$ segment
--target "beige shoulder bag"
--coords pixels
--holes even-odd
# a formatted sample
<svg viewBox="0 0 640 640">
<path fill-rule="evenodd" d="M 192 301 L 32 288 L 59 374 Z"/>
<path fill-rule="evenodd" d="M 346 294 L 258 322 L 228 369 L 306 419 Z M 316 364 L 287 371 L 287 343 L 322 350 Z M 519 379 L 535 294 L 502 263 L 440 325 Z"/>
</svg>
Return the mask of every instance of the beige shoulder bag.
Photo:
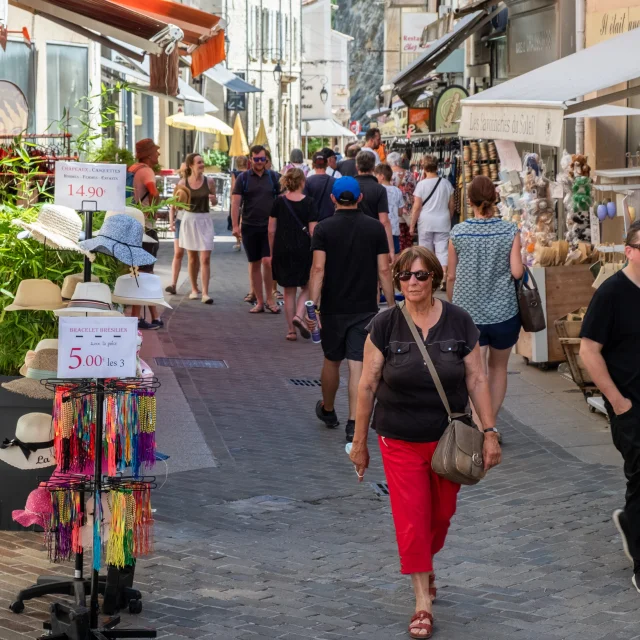
<svg viewBox="0 0 640 640">
<path fill-rule="evenodd" d="M 401 308 L 403 314 L 432 378 L 449 417 L 449 424 L 439 441 L 433 456 L 431 464 L 433 471 L 442 477 L 455 483 L 465 485 L 475 485 L 485 476 L 483 455 L 484 434 L 475 426 L 469 426 L 459 418 L 470 417 L 466 414 L 452 414 L 445 392 L 435 367 L 412 319 L 404 303 Z"/>
</svg>

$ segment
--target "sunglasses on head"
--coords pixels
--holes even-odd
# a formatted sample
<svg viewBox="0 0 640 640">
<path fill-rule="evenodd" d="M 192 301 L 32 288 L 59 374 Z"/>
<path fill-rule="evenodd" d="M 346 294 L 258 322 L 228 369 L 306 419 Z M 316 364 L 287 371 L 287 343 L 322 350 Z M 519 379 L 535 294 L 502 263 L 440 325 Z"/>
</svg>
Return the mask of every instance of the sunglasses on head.
<svg viewBox="0 0 640 640">
<path fill-rule="evenodd" d="M 255 162 L 266 162 L 267 158 L 264 156 L 259 156 L 261 157 L 255 157 L 251 159 Z"/>
<path fill-rule="evenodd" d="M 412 276 L 415 276 L 418 281 L 423 282 L 427 281 L 433 274 L 433 272 L 423 271 L 425 270 L 420 270 L 415 272 L 409 271 L 402 271 L 397 274 L 398 279 L 401 281 L 406 282 L 410 280 Z"/>
<path fill-rule="evenodd" d="M 640 250 L 640 244 L 632 244 L 630 243 L 625 246 L 628 246 L 632 248 Z"/>
</svg>

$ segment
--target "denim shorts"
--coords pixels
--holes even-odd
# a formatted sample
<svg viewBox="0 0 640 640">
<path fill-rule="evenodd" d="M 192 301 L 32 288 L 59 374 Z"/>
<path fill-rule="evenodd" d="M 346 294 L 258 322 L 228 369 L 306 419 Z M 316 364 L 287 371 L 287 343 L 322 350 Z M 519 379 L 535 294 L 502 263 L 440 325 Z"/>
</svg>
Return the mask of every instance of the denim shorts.
<svg viewBox="0 0 640 640">
<path fill-rule="evenodd" d="M 505 321 L 491 324 L 480 324 L 476 325 L 480 332 L 479 343 L 481 347 L 488 346 L 500 350 L 511 349 L 517 342 L 520 334 L 521 326 L 521 320 L 519 312 L 517 315 Z"/>
<path fill-rule="evenodd" d="M 179 238 L 180 230 L 181 220 L 176 218 L 174 222 L 175 226 L 174 239 L 178 240 Z"/>
</svg>

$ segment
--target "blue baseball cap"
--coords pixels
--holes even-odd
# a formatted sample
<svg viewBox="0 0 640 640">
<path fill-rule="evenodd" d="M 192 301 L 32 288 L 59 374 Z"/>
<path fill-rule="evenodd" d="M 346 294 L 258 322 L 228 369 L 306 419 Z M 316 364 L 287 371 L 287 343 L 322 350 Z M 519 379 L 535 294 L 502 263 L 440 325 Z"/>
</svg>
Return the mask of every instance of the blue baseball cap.
<svg viewBox="0 0 640 640">
<path fill-rule="evenodd" d="M 332 194 L 340 204 L 348 205 L 357 203 L 361 193 L 360 187 L 358 181 L 352 177 L 346 176 L 338 179 L 335 183 L 332 190 Z"/>
</svg>

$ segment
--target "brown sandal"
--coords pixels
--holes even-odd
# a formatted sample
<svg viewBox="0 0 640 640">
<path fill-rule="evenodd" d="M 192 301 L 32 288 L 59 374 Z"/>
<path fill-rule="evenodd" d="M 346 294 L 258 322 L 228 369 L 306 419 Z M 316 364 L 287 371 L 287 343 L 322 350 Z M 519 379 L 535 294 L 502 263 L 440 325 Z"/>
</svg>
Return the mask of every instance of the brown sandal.
<svg viewBox="0 0 640 640">
<path fill-rule="evenodd" d="M 297 339 L 297 334 L 295 330 L 291 331 L 289 331 L 286 336 L 286 340 L 289 341 L 296 341 Z"/>
<path fill-rule="evenodd" d="M 435 585 L 435 573 L 431 573 L 429 580 L 429 593 L 431 600 L 432 603 L 435 602 L 437 594 L 437 589 Z"/>
<path fill-rule="evenodd" d="M 257 304 L 251 308 L 249 312 L 251 314 L 265 313 L 264 305 L 259 305 Z"/>
<path fill-rule="evenodd" d="M 430 638 L 432 636 L 433 620 L 433 614 L 423 610 L 415 613 L 411 620 L 408 631 L 411 638 L 422 639 Z M 427 631 L 427 635 L 420 634 L 421 631 Z"/>
</svg>

